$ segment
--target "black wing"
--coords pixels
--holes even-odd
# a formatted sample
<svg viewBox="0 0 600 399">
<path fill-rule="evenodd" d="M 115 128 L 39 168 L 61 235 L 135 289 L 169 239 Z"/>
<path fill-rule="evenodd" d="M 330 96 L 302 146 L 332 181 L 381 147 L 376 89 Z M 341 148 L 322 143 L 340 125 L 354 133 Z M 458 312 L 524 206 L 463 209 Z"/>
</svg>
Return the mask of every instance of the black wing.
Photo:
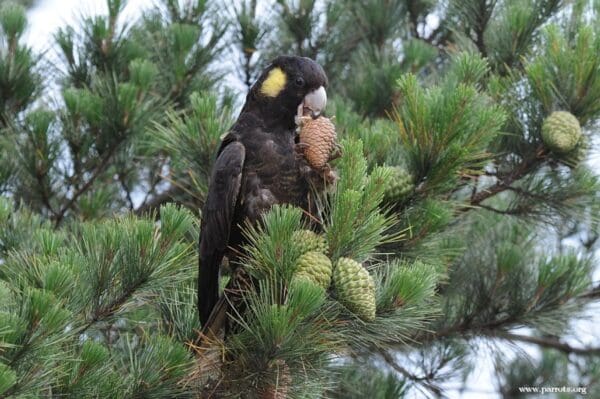
<svg viewBox="0 0 600 399">
<path fill-rule="evenodd" d="M 218 298 L 219 276 L 219 267 L 227 247 L 242 178 L 242 171 L 245 158 L 245 147 L 239 141 L 230 141 L 226 139 L 221 146 L 217 159 L 213 168 L 207 198 L 203 208 L 199 250 L 198 303 L 199 314 L 202 325 L 206 323 Z"/>
</svg>

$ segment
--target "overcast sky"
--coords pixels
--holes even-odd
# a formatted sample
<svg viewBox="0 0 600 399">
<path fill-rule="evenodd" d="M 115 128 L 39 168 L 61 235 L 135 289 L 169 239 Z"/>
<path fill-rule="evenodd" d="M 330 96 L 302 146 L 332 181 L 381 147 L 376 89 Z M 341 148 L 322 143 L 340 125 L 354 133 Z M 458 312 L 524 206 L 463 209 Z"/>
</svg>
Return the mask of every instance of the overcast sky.
<svg viewBox="0 0 600 399">
<path fill-rule="evenodd" d="M 35 6 L 28 11 L 29 28 L 25 38 L 32 47 L 40 52 L 52 47 L 53 33 L 66 23 L 72 24 L 76 22 L 79 16 L 86 15 L 106 14 L 106 0 L 38 0 Z M 446 392 L 450 398 L 472 399 L 487 398 L 493 399 L 501 397 L 493 393 L 495 391 L 491 353 L 487 345 L 481 344 L 477 367 L 472 373 L 467 383 L 469 390 L 465 392 L 459 392 L 459 382 L 449 384 L 452 389 Z M 598 320 L 589 320 L 578 323 L 579 336 L 583 342 L 591 344 L 598 342 Z M 129 0 L 120 21 L 137 18 L 144 9 L 150 8 L 154 4 L 154 0 Z M 597 149 L 592 156 L 592 164 L 600 168 L 600 156 Z M 516 356 L 516 352 L 507 345 L 501 346 L 505 355 L 511 353 Z M 528 353 L 536 355 L 535 347 L 526 345 L 524 347 Z M 600 271 L 596 270 L 595 280 L 600 279 Z M 581 345 L 580 341 L 573 345 Z"/>
<path fill-rule="evenodd" d="M 82 15 L 87 15 L 106 14 L 106 0 L 38 0 L 28 13 L 29 31 L 26 37 L 28 41 L 35 49 L 40 50 L 46 49 L 50 44 L 52 40 L 52 35 L 60 26 L 64 26 L 65 22 L 72 23 L 76 21 L 78 16 Z M 142 9 L 147 8 L 152 6 L 153 0 L 129 0 L 122 17 L 124 20 L 137 17 Z"/>
</svg>

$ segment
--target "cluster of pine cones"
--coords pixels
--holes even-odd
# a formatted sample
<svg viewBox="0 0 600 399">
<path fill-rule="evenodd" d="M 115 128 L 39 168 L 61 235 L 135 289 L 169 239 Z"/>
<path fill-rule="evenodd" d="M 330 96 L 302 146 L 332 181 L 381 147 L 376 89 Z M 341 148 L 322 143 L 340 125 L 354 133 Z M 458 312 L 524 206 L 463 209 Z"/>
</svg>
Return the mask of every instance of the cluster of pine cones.
<svg viewBox="0 0 600 399">
<path fill-rule="evenodd" d="M 375 296 L 375 285 L 372 277 L 361 264 L 349 258 L 339 258 L 334 265 L 326 254 L 328 247 L 325 238 L 309 230 L 299 230 L 294 233 L 293 241 L 299 249 L 301 254 L 296 263 L 294 279 L 304 279 L 326 290 L 333 284 L 333 289 L 339 302 L 341 303 L 362 320 L 371 321 L 375 318 L 376 309 Z"/>
</svg>

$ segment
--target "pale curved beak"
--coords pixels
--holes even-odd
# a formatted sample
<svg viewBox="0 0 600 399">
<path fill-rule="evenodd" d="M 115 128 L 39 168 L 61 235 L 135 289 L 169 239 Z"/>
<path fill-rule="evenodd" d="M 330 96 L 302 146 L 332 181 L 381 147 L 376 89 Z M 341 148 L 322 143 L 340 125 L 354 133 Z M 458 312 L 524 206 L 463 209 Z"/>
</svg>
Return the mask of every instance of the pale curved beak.
<svg viewBox="0 0 600 399">
<path fill-rule="evenodd" d="M 327 103 L 327 95 L 324 87 L 320 86 L 319 88 L 309 93 L 305 96 L 303 101 L 298 110 L 299 116 L 305 115 L 309 114 L 313 118 L 317 118 L 325 108 Z"/>
</svg>

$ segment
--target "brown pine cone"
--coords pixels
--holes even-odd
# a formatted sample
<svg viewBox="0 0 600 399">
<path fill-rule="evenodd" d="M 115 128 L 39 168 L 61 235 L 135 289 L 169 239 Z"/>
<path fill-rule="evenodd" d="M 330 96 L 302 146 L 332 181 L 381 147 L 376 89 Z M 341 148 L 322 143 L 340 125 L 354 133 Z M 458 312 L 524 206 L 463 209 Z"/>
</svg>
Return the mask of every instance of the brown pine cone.
<svg viewBox="0 0 600 399">
<path fill-rule="evenodd" d="M 336 145 L 336 134 L 335 127 L 329 118 L 324 117 L 320 117 L 316 119 L 309 117 L 301 117 L 299 123 L 300 130 L 299 135 L 299 140 L 301 145 L 305 146 L 304 151 L 304 156 L 312 168 L 319 170 L 323 169 L 329 160 L 332 152 Z"/>
</svg>

